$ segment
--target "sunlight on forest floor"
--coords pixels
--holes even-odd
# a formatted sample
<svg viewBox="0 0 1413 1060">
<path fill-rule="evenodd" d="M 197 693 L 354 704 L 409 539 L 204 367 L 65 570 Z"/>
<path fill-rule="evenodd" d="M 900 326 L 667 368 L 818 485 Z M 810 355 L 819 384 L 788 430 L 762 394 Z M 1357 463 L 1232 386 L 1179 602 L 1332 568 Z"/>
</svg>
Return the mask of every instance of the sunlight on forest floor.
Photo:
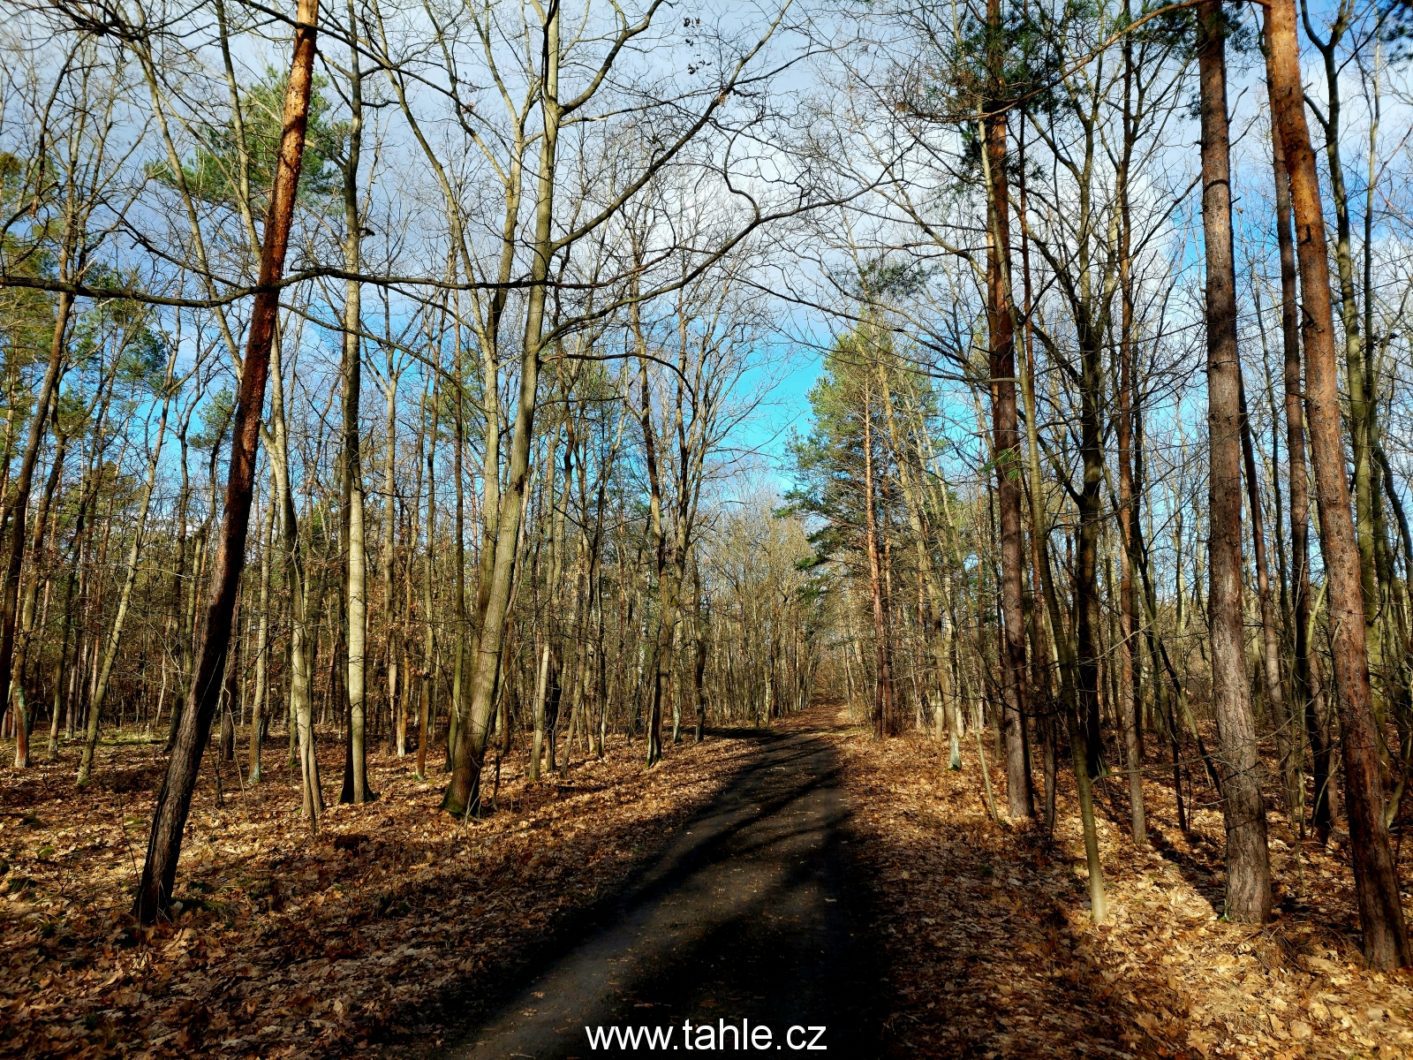
<svg viewBox="0 0 1413 1060">
<path fill-rule="evenodd" d="M 267 750 L 265 783 L 242 792 L 233 765 L 222 766 L 223 807 L 216 804 L 214 753 L 206 755 L 175 892 L 183 907 L 174 921 L 142 933 L 127 915 L 147 832 L 162 745 L 103 747 L 91 789 L 76 794 L 73 782 L 77 744 L 26 772 L 0 771 L 0 852 L 5 862 L 0 1023 L 8 1027 L 0 1054 L 149 1050 L 160 1054 L 287 1055 L 338 1053 L 391 1034 L 415 1047 L 432 1047 L 443 1022 L 465 1018 L 466 992 L 485 968 L 521 962 L 570 916 L 616 888 L 634 867 L 653 856 L 677 824 L 709 799 L 750 753 L 750 740 L 721 740 L 673 748 L 660 769 L 643 771 L 639 747 L 610 736 L 610 754 L 532 789 L 521 778 L 523 755 L 503 770 L 496 815 L 462 825 L 437 812 L 445 777 L 434 769 L 427 784 L 411 775 L 413 757 L 399 760 L 380 749 L 369 757 L 376 802 L 365 808 L 329 806 L 317 839 L 299 817 L 298 796 L 277 743 Z M 343 748 L 331 739 L 320 747 L 326 797 L 335 799 Z"/>
<path fill-rule="evenodd" d="M 1150 836 L 1163 852 L 1135 853 L 1117 806 L 1128 797 L 1116 776 L 1100 787 L 1100 839 L 1110 907 L 1109 924 L 1090 925 L 1082 837 L 1067 774 L 1062 776 L 1056 839 L 992 822 L 985 809 L 973 744 L 959 773 L 947 770 L 946 747 L 916 734 L 879 743 L 857 729 L 838 735 L 854 816 L 855 853 L 874 870 L 876 920 L 897 1006 L 887 1026 L 900 1055 L 994 1055 L 1291 1056 L 1408 1055 L 1413 1046 L 1413 984 L 1405 973 L 1369 973 L 1362 968 L 1348 864 L 1308 843 L 1298 852 L 1283 817 L 1271 812 L 1271 849 L 1277 903 L 1273 922 L 1260 929 L 1220 921 L 1223 818 L 1216 809 L 1197 810 L 1189 838 L 1179 831 L 1170 787 L 1145 783 Z M 1004 792 L 1004 772 L 988 751 L 996 792 Z"/>
<path fill-rule="evenodd" d="M 5 863 L 0 1020 L 11 1029 L 0 1053 L 144 1050 L 159 1054 L 283 1055 L 334 1054 L 376 1045 L 432 1050 L 478 1017 L 479 983 L 511 980 L 663 849 L 678 827 L 754 759 L 760 744 L 745 732 L 673 748 L 659 769 L 643 771 L 639 747 L 614 738 L 609 756 L 533 788 L 522 780 L 523 754 L 505 762 L 495 815 L 462 826 L 435 812 L 444 777 L 416 782 L 410 764 L 378 750 L 370 763 L 379 801 L 364 809 L 330 806 L 317 839 L 300 819 L 280 746 L 270 747 L 265 784 L 242 791 L 233 765 L 223 766 L 219 805 L 213 756 L 204 767 L 179 880 L 177 921 L 142 932 L 126 917 L 160 760 L 160 744 L 105 744 L 93 788 L 77 795 L 72 783 L 75 747 L 25 773 L 0 772 L 0 849 Z M 1384 1056 L 1413 1051 L 1413 986 L 1407 976 L 1366 973 L 1359 960 L 1349 872 L 1337 855 L 1296 843 L 1280 817 L 1271 817 L 1277 916 L 1264 930 L 1221 922 L 1221 817 L 1214 809 L 1197 809 L 1192 836 L 1178 832 L 1170 788 L 1150 781 L 1145 788 L 1156 850 L 1137 855 L 1128 842 L 1117 778 L 1102 788 L 1100 834 L 1111 907 L 1111 923 L 1095 929 L 1088 920 L 1081 841 L 1070 793 L 1062 787 L 1056 840 L 990 821 L 970 747 L 961 773 L 946 769 L 945 746 L 916 735 L 879 742 L 841 720 L 825 738 L 837 746 L 851 819 L 849 863 L 863 874 L 886 980 L 880 1001 L 889 1055 Z M 325 741 L 325 790 L 335 795 L 341 747 Z M 830 724 L 832 711 L 816 711 L 781 728 Z"/>
</svg>

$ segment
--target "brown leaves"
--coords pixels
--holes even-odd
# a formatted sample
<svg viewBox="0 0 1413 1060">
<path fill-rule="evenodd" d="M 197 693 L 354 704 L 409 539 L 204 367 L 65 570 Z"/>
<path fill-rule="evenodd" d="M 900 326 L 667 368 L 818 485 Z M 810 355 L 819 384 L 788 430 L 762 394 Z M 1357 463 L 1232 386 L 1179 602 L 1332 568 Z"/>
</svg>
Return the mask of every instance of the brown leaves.
<svg viewBox="0 0 1413 1060">
<path fill-rule="evenodd" d="M 427 1050 L 467 1012 L 468 984 L 498 980 L 655 853 L 694 809 L 709 801 L 751 752 L 744 741 L 676 747 L 659 769 L 643 771 L 637 748 L 616 744 L 610 757 L 531 788 L 505 766 L 497 814 L 462 824 L 437 813 L 441 781 L 418 783 L 404 764 L 380 754 L 371 763 L 380 802 L 366 807 L 330 807 L 317 838 L 298 817 L 294 778 L 273 761 L 265 785 L 249 791 L 227 778 L 225 807 L 216 807 L 208 769 L 194 807 L 173 923 L 140 930 L 125 916 L 152 794 L 97 791 L 76 799 L 70 763 L 0 774 L 0 917 L 2 1050 L 16 1052 L 289 1055 L 345 1053 L 392 1039 Z M 1177 832 L 1170 794 L 1159 784 L 1145 788 L 1157 850 L 1134 852 L 1119 819 L 1098 822 L 1113 917 L 1101 928 L 1088 921 L 1081 840 L 1070 794 L 1063 790 L 1054 842 L 1030 828 L 995 825 L 985 813 L 974 756 L 962 772 L 949 772 L 939 746 L 918 736 L 879 743 L 854 731 L 836 735 L 851 818 L 849 854 L 875 895 L 870 928 L 883 948 L 893 1009 L 885 1025 L 891 1052 L 913 1056 L 1131 1055 L 1185 1057 L 1396 1055 L 1413 1053 L 1413 983 L 1408 975 L 1370 975 L 1358 962 L 1349 871 L 1338 856 L 1301 845 L 1273 819 L 1278 915 L 1261 929 L 1221 922 L 1221 818 L 1212 808 L 1194 811 L 1194 835 Z M 157 777 L 155 747 L 105 748 L 126 776 Z M 337 777 L 340 749 L 329 742 L 326 777 Z"/>
<path fill-rule="evenodd" d="M 684 817 L 712 796 L 747 753 L 739 741 L 676 747 L 659 769 L 644 772 L 637 749 L 615 741 L 605 762 L 578 763 L 569 775 L 532 788 L 504 767 L 498 812 L 481 821 L 454 822 L 438 811 L 442 778 L 420 784 L 410 775 L 410 760 L 375 753 L 370 768 L 381 800 L 369 807 L 330 806 L 318 838 L 299 817 L 296 779 L 270 751 L 264 784 L 244 791 L 226 766 L 223 806 L 216 805 L 211 767 L 203 769 L 184 848 L 174 922 L 142 930 L 126 916 L 161 763 L 157 746 L 129 744 L 102 748 L 92 794 L 75 795 L 71 760 L 0 775 L 0 912 L 7 925 L 1 936 L 0 1053 L 31 1054 L 134 1051 L 152 1054 L 287 1055 L 341 1053 L 388 1035 L 420 1034 L 419 1046 L 432 1046 L 444 1016 L 464 1017 L 468 978 L 493 967 L 502 973 L 661 846 Z M 338 776 L 342 749 L 329 739 L 322 746 L 326 782 Z M 122 776 L 121 792 L 103 778 Z"/>
<path fill-rule="evenodd" d="M 991 823 L 984 810 L 974 750 L 960 773 L 946 769 L 945 749 L 919 735 L 878 742 L 856 732 L 838 736 L 846 790 L 852 799 L 854 849 L 871 870 L 878 931 L 897 1004 L 888 1024 L 892 1053 L 913 1056 L 1127 1055 L 1189 1057 L 1408 1055 L 1413 1051 L 1413 976 L 1370 974 L 1357 961 L 1350 872 L 1339 856 L 1301 846 L 1273 819 L 1273 863 L 1280 892 L 1276 920 L 1262 929 L 1224 923 L 1212 903 L 1221 895 L 1221 817 L 1211 809 L 1197 811 L 1191 839 L 1178 832 L 1170 791 L 1156 784 L 1146 785 L 1151 828 L 1165 853 L 1132 850 L 1123 821 L 1100 818 L 1099 829 L 1111 909 L 1111 922 L 1098 928 L 1088 921 L 1082 836 L 1071 795 L 1063 786 L 1054 844 L 1032 829 Z M 1004 776 L 996 767 L 992 782 L 1003 792 Z"/>
</svg>

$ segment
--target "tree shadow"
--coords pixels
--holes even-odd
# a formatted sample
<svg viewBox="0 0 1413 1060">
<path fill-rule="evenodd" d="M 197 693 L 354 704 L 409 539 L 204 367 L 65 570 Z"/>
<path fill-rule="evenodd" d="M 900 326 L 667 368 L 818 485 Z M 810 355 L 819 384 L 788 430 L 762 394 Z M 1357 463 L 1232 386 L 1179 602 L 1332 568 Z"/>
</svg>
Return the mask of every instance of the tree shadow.
<svg viewBox="0 0 1413 1060">
<path fill-rule="evenodd" d="M 1213 866 L 1222 863 L 1211 858 L 1213 842 L 1201 833 L 1189 832 L 1186 837 L 1186 843 L 1206 856 L 1200 857 L 1195 853 L 1182 850 L 1172 842 L 1163 826 L 1150 823 L 1147 832 L 1148 840 L 1153 850 L 1176 868 L 1182 877 L 1219 915 L 1225 906 L 1225 886 L 1223 874 Z"/>
<path fill-rule="evenodd" d="M 514 968 L 447 991 L 436 1006 L 445 1020 L 443 1038 L 464 1043 L 450 1049 L 421 1048 L 405 1035 L 384 1043 L 406 1051 L 478 1056 L 574 1056 L 589 1052 L 585 1026 L 656 1026 L 682 1034 L 684 1022 L 769 1028 L 778 1044 L 792 1027 L 827 1027 L 820 1042 L 837 1055 L 868 1056 L 878 1028 L 877 964 L 846 832 L 848 813 L 839 788 L 839 763 L 831 742 L 814 734 L 761 734 L 753 758 L 732 776 L 720 797 L 689 821 L 649 868 L 523 954 Z"/>
<path fill-rule="evenodd" d="M 934 788 L 932 801 L 860 815 L 851 828 L 870 897 L 868 914 L 883 941 L 883 997 L 889 1000 L 878 1055 L 905 1057 L 988 1057 L 1177 1055 L 1189 1050 L 1180 1029 L 1189 1005 L 1160 972 L 1149 977 L 1141 965 L 1117 967 L 1104 956 L 1103 928 L 1091 925 L 1084 867 L 1040 830 L 996 825 L 979 807 L 958 812 L 958 800 L 942 798 L 945 786 L 967 782 L 948 772 Z M 889 776 L 870 781 L 886 799 Z"/>
<path fill-rule="evenodd" d="M 1224 862 L 1223 851 L 1203 832 L 1190 828 L 1184 834 L 1175 825 L 1162 821 L 1151 804 L 1152 800 L 1146 797 L 1149 811 L 1146 816 L 1146 835 L 1151 849 L 1175 867 L 1181 876 L 1210 906 L 1215 913 L 1220 914 L 1225 904 Z M 1107 783 L 1096 784 L 1095 806 L 1125 837 L 1132 834 L 1132 817 L 1127 804 L 1127 788 Z M 1145 786 L 1165 789 L 1168 797 L 1172 797 L 1171 787 L 1166 778 L 1156 781 L 1145 776 Z M 1186 850 L 1173 841 L 1172 834 L 1180 835 Z M 1110 774 L 1121 779 L 1125 786 L 1128 780 L 1120 774 Z"/>
</svg>

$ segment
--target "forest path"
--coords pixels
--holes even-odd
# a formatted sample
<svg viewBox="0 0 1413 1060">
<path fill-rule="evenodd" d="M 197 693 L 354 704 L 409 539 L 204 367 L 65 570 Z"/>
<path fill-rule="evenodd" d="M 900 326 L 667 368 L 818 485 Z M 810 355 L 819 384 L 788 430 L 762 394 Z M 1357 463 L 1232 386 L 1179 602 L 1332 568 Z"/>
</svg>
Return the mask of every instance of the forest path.
<svg viewBox="0 0 1413 1060">
<path fill-rule="evenodd" d="M 703 1024 L 716 1036 L 720 1023 L 769 1028 L 771 1050 L 785 1054 L 811 1043 L 836 1055 L 869 1055 L 876 1040 L 877 1017 L 872 1002 L 877 978 L 863 899 L 850 866 L 844 826 L 849 812 L 839 787 L 839 759 L 832 741 L 820 731 L 832 726 L 832 712 L 820 710 L 799 716 L 780 728 L 759 734 L 760 751 L 716 800 L 689 823 L 653 866 L 602 916 L 603 925 L 542 970 L 450 1054 L 469 1057 L 573 1057 L 593 1054 L 586 1028 L 671 1028 L 672 1038 L 660 1052 L 684 1051 L 702 1043 Z M 599 1055 L 633 1055 L 620 1046 L 598 1049 Z M 687 1045 L 684 1020 L 693 1028 Z"/>
</svg>

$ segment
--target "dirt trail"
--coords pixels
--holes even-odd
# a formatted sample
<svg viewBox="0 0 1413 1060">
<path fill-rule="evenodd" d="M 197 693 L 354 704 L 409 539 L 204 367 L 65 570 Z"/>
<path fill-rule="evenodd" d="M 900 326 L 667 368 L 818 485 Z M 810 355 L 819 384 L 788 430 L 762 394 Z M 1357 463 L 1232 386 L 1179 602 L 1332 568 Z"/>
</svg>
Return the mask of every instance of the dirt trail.
<svg viewBox="0 0 1413 1060">
<path fill-rule="evenodd" d="M 667 1052 L 686 1051 L 684 1021 L 692 1022 L 691 1044 L 703 1043 L 704 1024 L 715 1038 L 722 1024 L 769 1028 L 769 1051 L 789 1056 L 792 1045 L 826 1046 L 832 1055 L 869 1055 L 876 1040 L 877 1017 L 873 1001 L 877 966 L 869 944 L 863 899 L 853 883 L 845 832 L 847 809 L 839 788 L 839 760 L 832 742 L 818 731 L 830 722 L 826 711 L 796 719 L 788 728 L 760 735 L 760 751 L 717 800 L 684 828 L 655 864 L 600 919 L 602 924 L 530 980 L 451 1054 L 469 1057 L 572 1057 L 592 1054 L 586 1028 L 673 1028 Z M 632 1055 L 620 1045 L 597 1055 Z"/>
</svg>

